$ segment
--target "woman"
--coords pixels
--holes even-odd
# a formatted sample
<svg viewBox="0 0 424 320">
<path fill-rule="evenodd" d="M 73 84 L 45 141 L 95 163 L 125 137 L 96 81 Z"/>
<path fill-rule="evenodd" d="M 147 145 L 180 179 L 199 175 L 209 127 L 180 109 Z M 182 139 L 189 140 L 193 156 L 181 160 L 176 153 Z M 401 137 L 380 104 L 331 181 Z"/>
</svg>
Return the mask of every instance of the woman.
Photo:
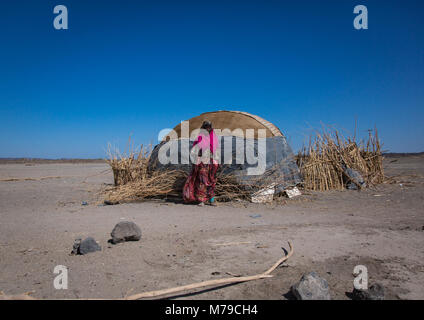
<svg viewBox="0 0 424 320">
<path fill-rule="evenodd" d="M 213 206 L 216 206 L 215 196 L 216 174 L 219 165 L 217 159 L 219 159 L 219 144 L 218 139 L 213 129 L 211 122 L 206 120 L 202 124 L 200 133 L 196 140 L 194 141 L 190 156 L 194 165 L 190 174 L 187 179 L 183 189 L 183 198 L 186 203 L 191 202 L 198 202 L 200 206 L 204 206 L 207 201 Z"/>
</svg>

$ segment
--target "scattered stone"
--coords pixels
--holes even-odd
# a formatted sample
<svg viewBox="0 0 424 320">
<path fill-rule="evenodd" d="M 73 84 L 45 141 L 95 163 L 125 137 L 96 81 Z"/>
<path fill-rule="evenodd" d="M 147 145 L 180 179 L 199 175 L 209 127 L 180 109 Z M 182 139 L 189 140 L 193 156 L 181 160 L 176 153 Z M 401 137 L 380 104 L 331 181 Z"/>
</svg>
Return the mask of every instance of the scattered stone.
<svg viewBox="0 0 424 320">
<path fill-rule="evenodd" d="M 101 251 L 101 248 L 96 241 L 92 237 L 88 237 L 82 241 L 79 247 L 79 254 L 83 255 L 86 254 L 97 251 Z"/>
<path fill-rule="evenodd" d="M 253 215 L 249 215 L 249 217 L 254 218 L 254 219 L 262 217 L 261 214 L 255 214 Z"/>
<path fill-rule="evenodd" d="M 366 187 L 366 183 L 363 178 L 361 174 L 357 171 L 353 169 L 343 166 L 344 172 L 347 177 L 347 186 L 346 184 L 347 189 L 352 190 L 356 190 L 361 189 Z"/>
<path fill-rule="evenodd" d="M 286 189 L 285 192 L 288 198 L 291 198 L 296 197 L 301 195 L 301 194 L 300 190 L 296 187 L 294 187 L 290 189 Z"/>
<path fill-rule="evenodd" d="M 220 275 L 220 272 L 215 271 L 215 272 L 210 273 L 215 276 L 216 275 Z"/>
<path fill-rule="evenodd" d="M 126 221 L 122 221 L 115 225 L 115 226 L 111 233 L 112 239 L 112 243 L 115 244 L 122 242 L 129 241 L 136 241 L 140 240 L 141 236 L 141 230 L 134 222 Z"/>
<path fill-rule="evenodd" d="M 91 237 L 89 237 L 81 241 L 81 239 L 76 239 L 74 243 L 72 252 L 70 253 L 75 255 L 77 254 L 82 255 L 97 251 L 101 251 L 101 248 L 96 241 Z"/>
<path fill-rule="evenodd" d="M 358 289 L 354 288 L 352 294 L 352 298 L 355 300 L 384 300 L 385 295 L 384 293 L 384 289 L 382 285 L 378 283 L 374 283 L 376 284 L 371 285 L 368 290 Z"/>
<path fill-rule="evenodd" d="M 326 280 L 318 276 L 318 274 L 314 272 L 310 272 L 309 274 L 304 274 L 298 283 L 291 287 L 291 291 L 295 297 L 299 300 L 331 300 L 328 283 Z"/>
<path fill-rule="evenodd" d="M 82 206 L 86 206 L 89 204 L 85 201 L 82 201 L 81 205 L 82 203 Z"/>
</svg>

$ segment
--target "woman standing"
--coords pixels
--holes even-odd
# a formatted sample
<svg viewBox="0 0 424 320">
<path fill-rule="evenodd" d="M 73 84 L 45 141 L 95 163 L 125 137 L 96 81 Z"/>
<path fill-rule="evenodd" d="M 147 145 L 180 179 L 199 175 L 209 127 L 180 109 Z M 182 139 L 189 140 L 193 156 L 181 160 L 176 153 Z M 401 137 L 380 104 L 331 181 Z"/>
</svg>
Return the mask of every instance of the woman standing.
<svg viewBox="0 0 424 320">
<path fill-rule="evenodd" d="M 219 165 L 217 159 L 219 159 L 219 144 L 218 139 L 213 129 L 211 122 L 206 120 L 202 124 L 200 134 L 194 142 L 191 152 L 191 158 L 193 162 L 192 172 L 187 179 L 183 189 L 183 199 L 186 203 L 191 202 L 198 202 L 200 206 L 204 206 L 207 201 L 213 206 L 216 206 L 215 195 L 216 175 Z"/>
</svg>

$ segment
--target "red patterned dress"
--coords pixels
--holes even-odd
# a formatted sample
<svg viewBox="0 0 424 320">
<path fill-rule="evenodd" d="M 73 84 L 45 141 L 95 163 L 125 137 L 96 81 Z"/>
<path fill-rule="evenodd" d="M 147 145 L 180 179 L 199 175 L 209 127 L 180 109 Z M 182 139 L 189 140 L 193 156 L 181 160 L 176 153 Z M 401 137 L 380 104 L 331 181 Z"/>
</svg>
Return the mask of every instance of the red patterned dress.
<svg viewBox="0 0 424 320">
<path fill-rule="evenodd" d="M 207 162 L 203 161 L 197 161 L 197 163 L 193 165 L 191 174 L 188 176 L 183 189 L 183 199 L 185 203 L 194 202 L 205 202 L 215 197 L 216 175 L 219 165 L 212 157 Z M 215 134 L 212 130 L 207 138 L 199 136 L 193 144 L 193 147 L 197 145 L 204 144 L 198 149 L 201 150 L 206 148 L 204 147 L 210 148 L 211 153 L 209 154 L 213 155 L 218 147 L 217 138 Z"/>
</svg>

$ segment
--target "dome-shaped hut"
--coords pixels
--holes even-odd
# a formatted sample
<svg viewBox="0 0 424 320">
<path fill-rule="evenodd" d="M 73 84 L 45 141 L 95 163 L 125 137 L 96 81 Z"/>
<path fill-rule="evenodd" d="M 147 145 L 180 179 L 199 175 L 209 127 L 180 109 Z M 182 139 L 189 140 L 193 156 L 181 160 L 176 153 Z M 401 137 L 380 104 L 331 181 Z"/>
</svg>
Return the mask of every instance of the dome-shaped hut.
<svg viewBox="0 0 424 320">
<path fill-rule="evenodd" d="M 205 120 L 211 121 L 215 132 L 219 138 L 221 165 L 220 170 L 222 174 L 232 174 L 243 184 L 267 185 L 272 184 L 276 186 L 277 192 L 301 182 L 299 171 L 292 151 L 280 129 L 270 122 L 258 116 L 249 113 L 237 111 L 215 111 L 201 114 L 179 124 L 154 148 L 149 161 L 150 170 L 177 169 L 189 172 L 191 167 L 189 151 L 200 127 Z M 179 157 L 172 157 L 171 152 L 177 152 Z M 163 162 L 163 154 L 169 160 Z"/>
</svg>

